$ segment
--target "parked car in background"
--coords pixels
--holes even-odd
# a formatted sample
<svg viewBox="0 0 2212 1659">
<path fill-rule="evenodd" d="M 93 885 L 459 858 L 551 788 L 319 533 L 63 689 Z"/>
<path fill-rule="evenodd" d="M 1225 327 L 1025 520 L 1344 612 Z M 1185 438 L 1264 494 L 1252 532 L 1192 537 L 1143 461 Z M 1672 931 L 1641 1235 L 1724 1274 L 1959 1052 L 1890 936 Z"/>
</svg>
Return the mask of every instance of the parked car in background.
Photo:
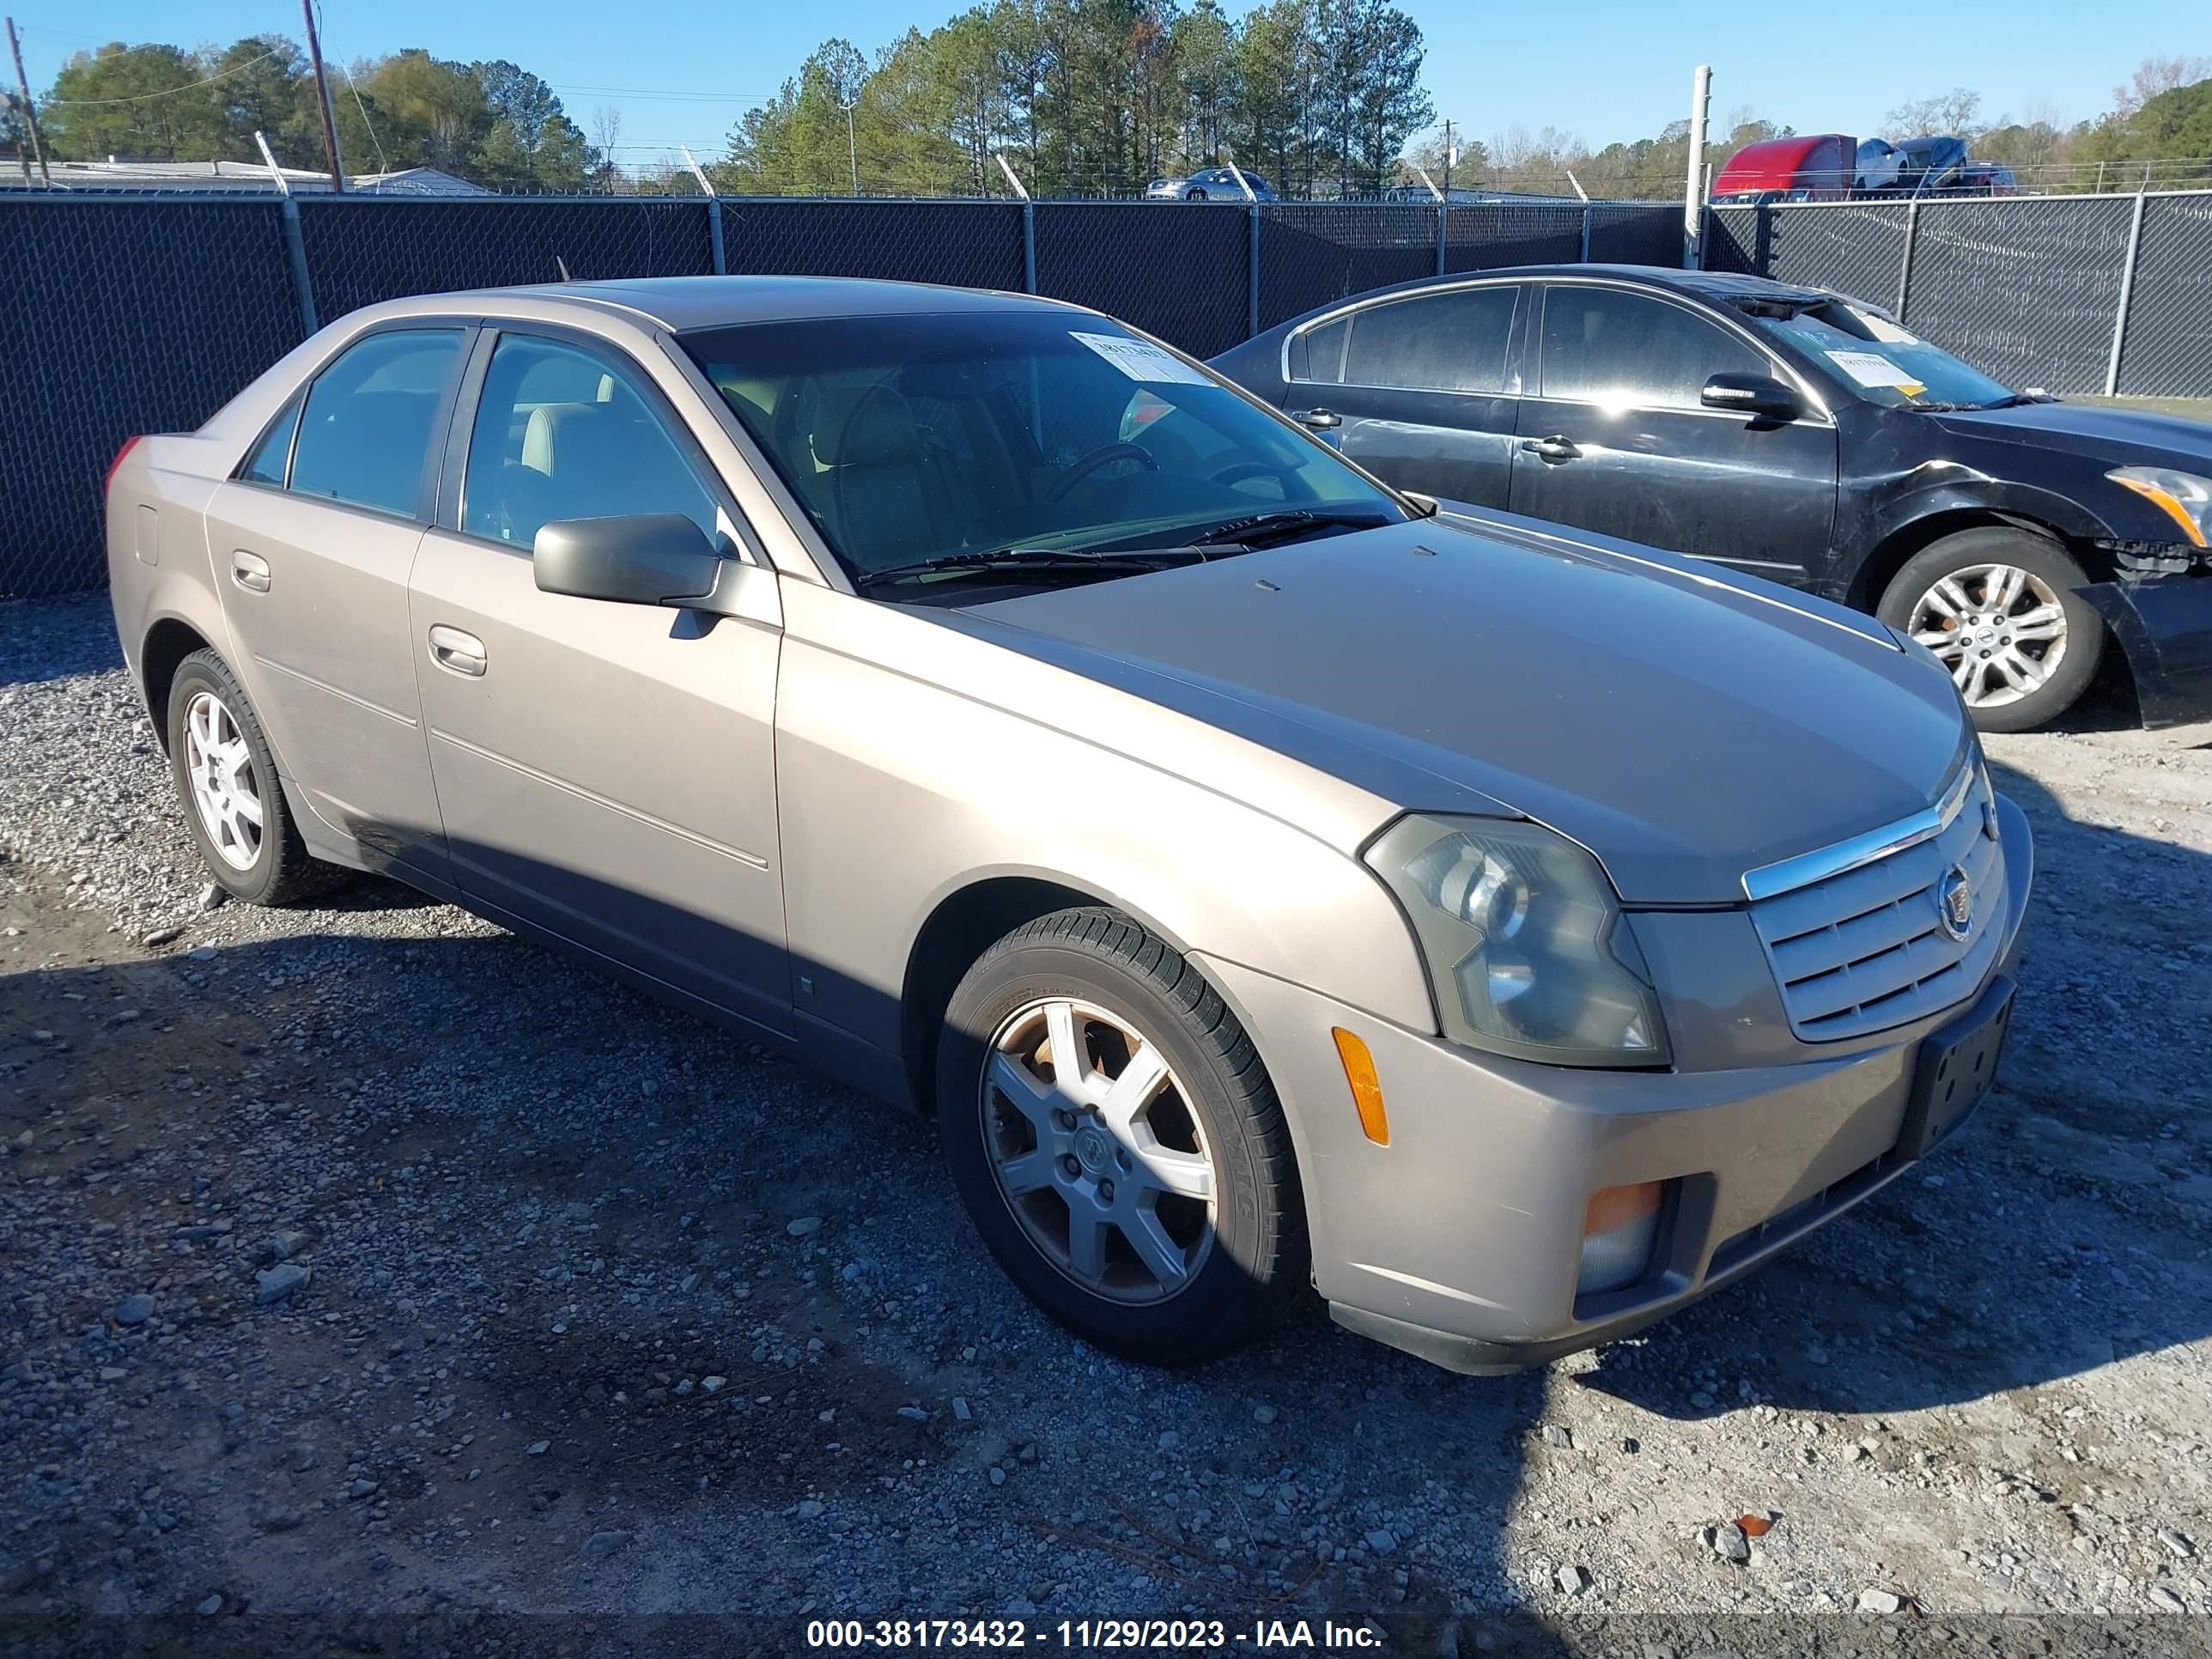
<svg viewBox="0 0 2212 1659">
<path fill-rule="evenodd" d="M 1145 192 L 1146 199 L 1167 199 L 1170 200 L 1247 199 L 1243 187 L 1238 183 L 1237 173 L 1241 170 L 1243 182 L 1249 186 L 1252 197 L 1272 202 L 1277 197 L 1263 177 L 1248 169 L 1233 169 L 1226 166 L 1203 169 L 1188 175 L 1153 179 Z"/>
<path fill-rule="evenodd" d="M 2033 855 L 2024 815 L 1996 794 L 1949 680 L 1887 629 L 1820 600 L 1712 581 L 1693 562 L 1602 539 L 1473 522 L 1390 490 L 1212 373 L 1091 311 L 1019 295 L 823 279 L 694 277 L 422 296 L 356 310 L 309 338 L 194 433 L 133 441 L 107 480 L 108 563 L 119 637 L 171 764 L 183 817 L 220 886 L 261 903 L 307 892 L 320 862 L 386 871 L 889 1097 L 933 1112 L 961 1197 L 1011 1278 L 1068 1328 L 1117 1354 L 1189 1364 L 1250 1340 L 1312 1282 L 1346 1327 L 1467 1370 L 1534 1364 L 1638 1327 L 1745 1272 L 1893 1180 L 1954 1133 L 1988 1088 L 2005 1035 Z"/>
<path fill-rule="evenodd" d="M 1899 144 L 1872 138 L 1858 146 L 1855 194 L 1873 198 L 1892 196 L 2007 195 L 2018 193 L 2017 179 L 2009 169 L 1998 164 L 1972 160 L 1965 140 L 1949 136 L 1908 139 Z"/>
<path fill-rule="evenodd" d="M 1832 133 L 1797 136 L 1754 142 L 1735 152 L 1713 179 L 1709 198 L 1718 206 L 1779 201 L 1840 200 L 1850 196 L 1859 169 L 1859 145 L 1849 136 Z"/>
<path fill-rule="evenodd" d="M 2068 403 L 2001 385 L 1858 301 L 1755 277 L 1649 268 L 1574 265 L 1412 282 L 1313 311 L 1218 356 L 1214 367 L 1335 441 L 1346 455 L 1393 485 L 1644 543 L 1807 589 L 1877 615 L 1942 659 L 1980 727 L 2010 732 L 2043 725 L 2070 706 L 2092 680 L 2111 630 L 2123 648 L 2147 725 L 2212 719 L 2212 427 L 2172 416 Z"/>
</svg>

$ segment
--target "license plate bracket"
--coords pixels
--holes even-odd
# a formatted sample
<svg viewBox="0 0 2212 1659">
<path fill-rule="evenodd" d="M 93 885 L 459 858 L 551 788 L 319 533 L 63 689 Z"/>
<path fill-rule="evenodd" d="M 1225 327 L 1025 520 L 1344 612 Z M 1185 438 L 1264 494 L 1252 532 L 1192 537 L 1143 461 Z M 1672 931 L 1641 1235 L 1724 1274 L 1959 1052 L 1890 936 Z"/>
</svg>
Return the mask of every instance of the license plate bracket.
<svg viewBox="0 0 2212 1659">
<path fill-rule="evenodd" d="M 1966 1016 L 1930 1034 L 1921 1044 L 1912 1087 L 1896 1150 L 1902 1160 L 1917 1159 L 1948 1137 L 1984 1101 L 1994 1083 L 2014 1005 L 2014 986 L 2008 979 L 2000 979 Z"/>
</svg>

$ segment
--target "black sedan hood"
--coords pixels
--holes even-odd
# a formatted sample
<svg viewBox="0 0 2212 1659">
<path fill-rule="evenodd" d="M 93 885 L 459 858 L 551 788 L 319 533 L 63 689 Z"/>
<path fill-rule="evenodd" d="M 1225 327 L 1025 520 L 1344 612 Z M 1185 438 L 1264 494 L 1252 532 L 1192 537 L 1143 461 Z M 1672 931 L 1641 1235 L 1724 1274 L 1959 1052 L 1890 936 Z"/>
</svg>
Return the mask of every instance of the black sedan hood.
<svg viewBox="0 0 2212 1659">
<path fill-rule="evenodd" d="M 1931 413 L 1924 416 L 1965 437 L 2055 449 L 2118 464 L 2163 465 L 2196 472 L 2212 471 L 2212 424 L 2139 410 L 2066 402 L 2019 404 L 2001 409 Z"/>
</svg>

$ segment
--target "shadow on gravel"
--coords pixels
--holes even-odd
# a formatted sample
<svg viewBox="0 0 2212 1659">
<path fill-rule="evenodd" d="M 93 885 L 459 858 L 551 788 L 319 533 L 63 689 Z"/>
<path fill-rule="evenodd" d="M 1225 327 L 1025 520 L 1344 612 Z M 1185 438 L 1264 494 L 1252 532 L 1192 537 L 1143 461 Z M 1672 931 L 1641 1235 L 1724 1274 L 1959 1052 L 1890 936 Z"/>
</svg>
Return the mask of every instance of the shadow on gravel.
<svg viewBox="0 0 2212 1659">
<path fill-rule="evenodd" d="M 105 592 L 34 601 L 0 601 L 0 687 L 36 684 L 98 673 L 122 666 L 123 659 Z"/>
<path fill-rule="evenodd" d="M 2212 958 L 2201 925 L 2212 903 L 2212 859 L 2188 848 L 2070 817 L 2039 782 L 1993 762 L 1997 787 L 2023 807 L 2036 836 L 2036 873 L 2011 1042 L 1994 1092 L 1960 1137 L 1766 1269 L 1633 1340 L 1607 1348 L 1578 1382 L 1678 1419 L 1716 1417 L 1749 1404 L 1871 1414 L 1962 1404 L 2006 1390 L 2038 1389 L 2112 1363 L 2212 1336 L 2212 1279 L 2181 1266 L 2204 1259 L 2203 1216 L 2212 1200 L 2212 1144 L 2199 1032 L 2212 1000 Z M 1739 1345 L 1747 1323 L 1755 1330 L 1762 1362 L 1737 1370 L 1710 1363 L 1711 1351 Z"/>
</svg>

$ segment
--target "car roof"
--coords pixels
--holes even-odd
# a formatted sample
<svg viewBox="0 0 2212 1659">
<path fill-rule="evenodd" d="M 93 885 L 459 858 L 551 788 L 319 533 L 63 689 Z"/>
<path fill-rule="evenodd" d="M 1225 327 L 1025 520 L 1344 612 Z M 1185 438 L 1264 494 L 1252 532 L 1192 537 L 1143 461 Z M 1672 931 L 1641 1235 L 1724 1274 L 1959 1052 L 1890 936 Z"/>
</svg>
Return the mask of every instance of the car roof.
<svg viewBox="0 0 2212 1659">
<path fill-rule="evenodd" d="M 1506 267 L 1418 278 L 1332 301 L 1284 322 L 1255 338 L 1267 338 L 1294 330 L 1312 319 L 1384 295 L 1413 295 L 1429 289 L 1452 288 L 1479 281 L 1606 279 L 1682 294 L 1721 304 L 1741 297 L 1806 302 L 1834 298 L 1829 292 L 1746 274 L 1655 266 L 1595 263 Z"/>
<path fill-rule="evenodd" d="M 613 309 L 641 316 L 673 333 L 777 321 L 931 313 L 979 313 L 1048 307 L 1081 310 L 1060 301 L 1013 293 L 860 278 L 758 275 L 651 277 L 560 283 L 421 296 L 407 304 L 410 310 L 441 311 L 507 300 L 578 304 L 599 310 Z"/>
</svg>

